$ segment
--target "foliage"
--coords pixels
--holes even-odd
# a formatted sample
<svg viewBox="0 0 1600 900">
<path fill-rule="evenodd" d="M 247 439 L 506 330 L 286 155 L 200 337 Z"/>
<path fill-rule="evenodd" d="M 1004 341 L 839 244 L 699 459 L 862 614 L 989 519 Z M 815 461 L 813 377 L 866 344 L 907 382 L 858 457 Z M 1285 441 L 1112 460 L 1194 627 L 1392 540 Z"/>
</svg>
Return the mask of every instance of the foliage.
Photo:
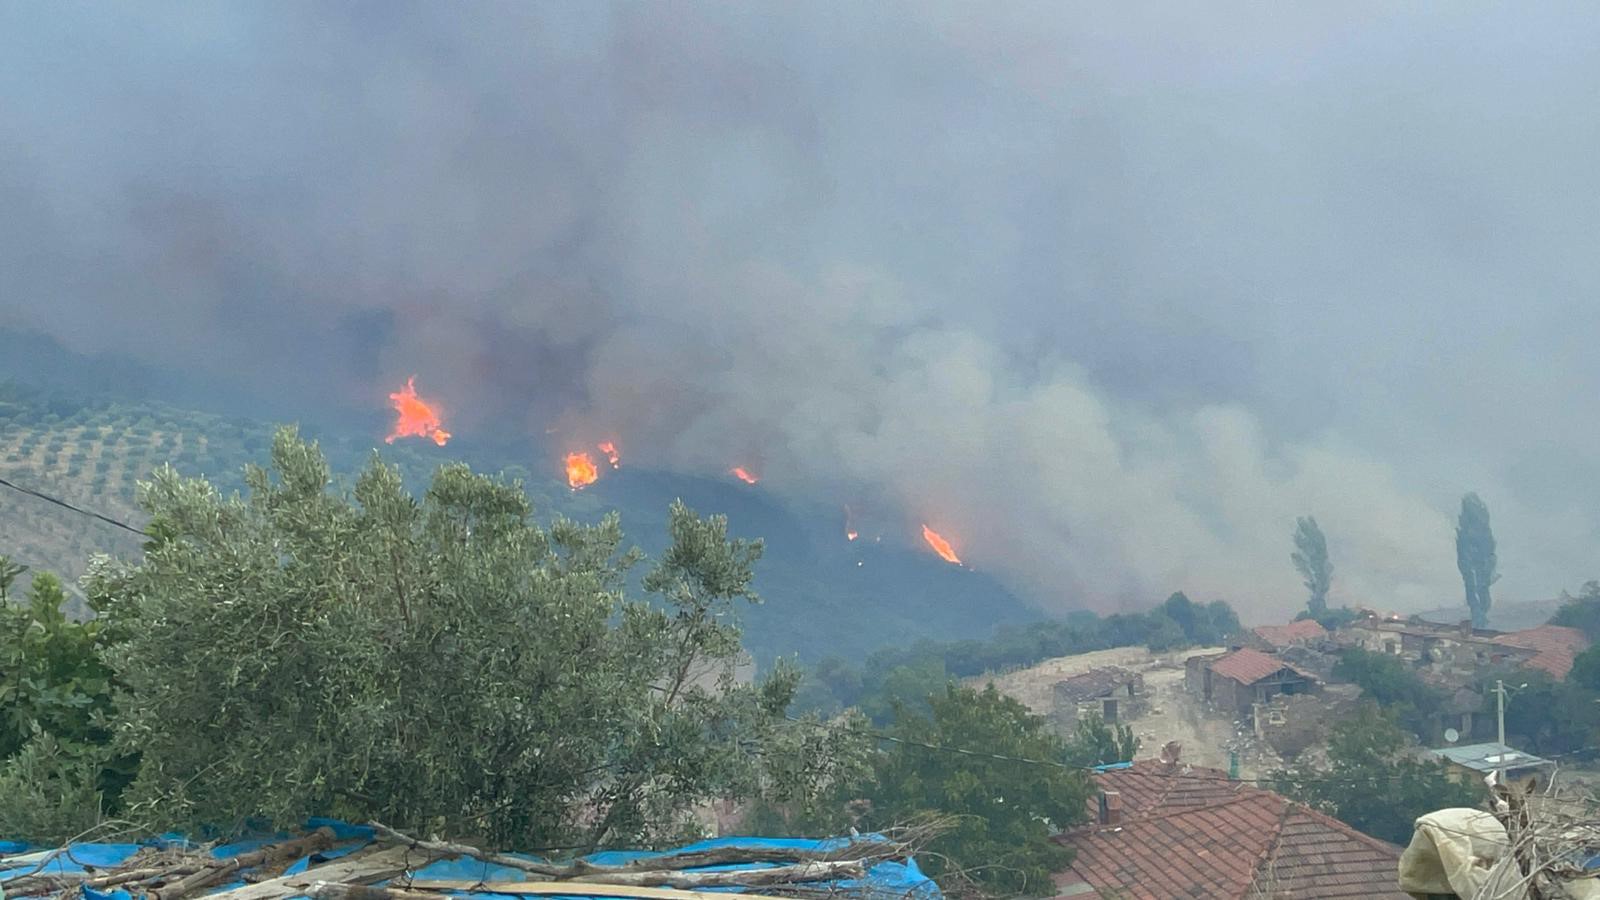
<svg viewBox="0 0 1600 900">
<path fill-rule="evenodd" d="M 109 657 L 120 680 L 118 740 L 144 755 L 130 798 L 165 823 L 227 825 L 257 814 L 292 823 L 312 814 L 384 819 L 401 827 L 474 834 L 496 844 L 521 846 L 633 844 L 678 836 L 691 806 L 711 798 L 769 797 L 778 802 L 811 805 L 864 753 L 857 731 L 785 721 L 799 674 L 784 666 L 752 686 L 735 683 L 731 671 L 740 654 L 734 604 L 755 599 L 749 585 L 761 545 L 728 537 L 725 519 L 699 517 L 680 503 L 670 510 L 671 546 L 642 582 L 656 602 L 630 597 L 626 587 L 635 552 L 623 553 L 615 515 L 594 527 L 558 520 L 546 529 L 535 524 L 522 485 L 477 475 L 459 464 L 440 468 L 420 500 L 406 491 L 397 470 L 373 460 L 350 491 L 329 492 L 330 470 L 319 448 L 286 429 L 275 436 L 270 467 L 247 470 L 248 496 L 223 498 L 211 484 L 163 468 L 140 490 L 154 536 L 138 566 L 98 561 L 86 583 L 119 639 Z"/>
<path fill-rule="evenodd" d="M 1332 672 L 1335 679 L 1359 685 L 1366 696 L 1386 710 L 1411 733 L 1423 740 L 1434 739 L 1438 726 L 1433 714 L 1445 699 L 1439 691 L 1423 682 L 1414 669 L 1396 656 L 1349 647 L 1342 653 Z"/>
<path fill-rule="evenodd" d="M 1295 621 L 1310 619 L 1317 621 L 1323 628 L 1331 632 L 1336 631 L 1347 626 L 1362 617 L 1361 613 L 1347 606 L 1326 609 L 1319 615 L 1314 615 L 1308 610 L 1304 610 L 1295 616 Z"/>
<path fill-rule="evenodd" d="M 1291 561 L 1302 577 L 1309 593 L 1308 610 L 1314 618 L 1327 613 L 1327 598 L 1334 569 L 1329 557 L 1326 540 L 1314 517 L 1299 517 L 1293 539 L 1295 549 L 1291 556 Z"/>
<path fill-rule="evenodd" d="M 1505 708 L 1505 721 L 1508 741 L 1519 748 L 1546 755 L 1562 755 L 1594 746 L 1600 739 L 1600 693 L 1596 692 L 1590 673 L 1595 665 L 1595 656 L 1587 653 L 1579 657 L 1583 669 L 1576 663 L 1566 681 L 1556 681 L 1543 672 L 1526 669 L 1485 674 L 1478 687 L 1485 697 L 1493 698 L 1494 682 L 1497 676 L 1505 680 L 1508 696 Z"/>
<path fill-rule="evenodd" d="M 59 580 L 52 573 L 36 573 L 25 605 L 0 605 L 0 786 L 10 812 L 0 815 L 1 833 L 56 840 L 77 832 L 99 814 L 102 792 L 113 807 L 131 775 L 133 760 L 110 752 L 111 733 L 102 725 L 113 699 L 110 672 L 100 657 L 102 642 L 98 622 L 70 622 L 62 612 L 66 599 Z"/>
<path fill-rule="evenodd" d="M 863 819 L 865 827 L 880 828 L 930 813 L 958 815 L 955 830 L 936 841 L 925 858 L 930 873 L 936 877 L 954 867 L 962 869 L 989 890 L 1002 894 L 1048 895 L 1053 889 L 1050 874 L 1069 865 L 1072 852 L 1049 839 L 1057 829 L 1083 819 L 1090 786 L 1083 771 L 1019 760 L 1050 761 L 1062 759 L 1067 749 L 1046 727 L 1044 720 L 990 686 L 982 691 L 951 685 L 931 700 L 926 715 L 902 707 L 890 734 L 901 741 L 880 755 L 870 790 L 871 810 Z M 954 749 L 977 751 L 967 755 Z"/>
<path fill-rule="evenodd" d="M 1105 722 L 1099 713 L 1091 713 L 1077 720 L 1074 735 L 1067 743 L 1062 759 L 1070 765 L 1089 767 L 1132 761 L 1138 752 L 1141 742 L 1132 732 L 1131 726 L 1124 724 L 1112 725 Z"/>
<path fill-rule="evenodd" d="M 100 822 L 102 814 L 102 793 L 96 785 L 102 769 L 100 762 L 88 755 L 68 751 L 51 735 L 40 733 L 32 736 L 15 754 L 0 764 L 0 831 L 8 837 L 47 843 L 60 842 L 82 833 Z"/>
<path fill-rule="evenodd" d="M 10 557 L 5 555 L 0 555 L 0 604 L 7 603 L 10 599 L 10 590 L 15 581 L 19 576 L 27 571 L 28 567 L 17 563 Z"/>
<path fill-rule="evenodd" d="M 1456 533 L 1458 568 L 1463 578 L 1466 602 L 1475 628 L 1487 628 L 1491 602 L 1490 588 L 1498 580 L 1496 547 L 1487 506 L 1476 493 L 1468 493 L 1463 498 Z"/>
<path fill-rule="evenodd" d="M 1591 580 L 1583 585 L 1578 596 L 1563 595 L 1564 603 L 1551 618 L 1549 624 L 1576 628 L 1584 632 L 1591 642 L 1600 642 L 1600 581 Z"/>
<path fill-rule="evenodd" d="M 1478 806 L 1482 793 L 1479 788 L 1452 780 L 1444 762 L 1416 759 L 1408 753 L 1408 738 L 1392 717 L 1372 704 L 1363 703 L 1352 717 L 1333 726 L 1328 747 L 1328 769 L 1319 769 L 1304 765 L 1273 773 L 1276 791 L 1323 811 L 1372 836 L 1402 845 L 1409 842 L 1416 817 L 1442 808 Z"/>
</svg>

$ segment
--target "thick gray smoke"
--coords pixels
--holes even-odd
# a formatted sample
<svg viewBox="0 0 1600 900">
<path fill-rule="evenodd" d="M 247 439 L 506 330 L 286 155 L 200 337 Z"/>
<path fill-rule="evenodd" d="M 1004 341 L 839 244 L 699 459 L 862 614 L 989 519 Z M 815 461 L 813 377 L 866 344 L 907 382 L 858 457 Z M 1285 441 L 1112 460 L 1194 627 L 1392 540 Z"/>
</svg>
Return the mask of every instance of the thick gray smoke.
<svg viewBox="0 0 1600 900">
<path fill-rule="evenodd" d="M 1493 508 L 1508 598 L 1544 598 L 1589 576 L 1600 492 L 1589 398 L 1600 375 L 1595 141 L 1600 135 L 1600 22 L 1585 8 L 1205 5 L 1047 4 L 412 4 L 0 5 L 0 324 L 43 329 L 77 349 L 128 353 L 209 377 L 240 377 L 302 403 L 372 408 L 408 373 L 446 403 L 454 431 L 514 428 L 538 440 L 619 438 L 630 463 L 712 473 L 748 464 L 777 492 L 860 507 L 909 540 L 924 520 L 952 538 L 967 561 L 1004 577 L 1048 608 L 1084 596 L 1106 608 L 1143 604 L 1173 589 L 1232 600 L 1251 618 L 1284 618 L 1304 597 L 1287 560 L 1295 515 L 1316 514 L 1336 555 L 1335 601 L 1417 609 L 1459 600 L 1451 520 L 1460 492 L 1477 489 Z"/>
</svg>

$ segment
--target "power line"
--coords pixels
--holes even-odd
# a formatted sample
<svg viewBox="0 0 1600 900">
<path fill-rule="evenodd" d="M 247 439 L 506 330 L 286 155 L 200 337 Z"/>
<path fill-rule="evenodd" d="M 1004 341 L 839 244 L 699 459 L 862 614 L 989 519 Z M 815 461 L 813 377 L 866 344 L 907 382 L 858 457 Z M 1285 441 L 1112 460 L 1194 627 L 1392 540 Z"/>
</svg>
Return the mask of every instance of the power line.
<svg viewBox="0 0 1600 900">
<path fill-rule="evenodd" d="M 146 537 L 154 536 L 144 530 L 103 514 L 80 508 L 64 500 L 37 490 L 19 485 L 0 477 L 0 485 L 18 492 L 44 501 L 78 514 L 93 518 L 121 529 Z"/>
</svg>

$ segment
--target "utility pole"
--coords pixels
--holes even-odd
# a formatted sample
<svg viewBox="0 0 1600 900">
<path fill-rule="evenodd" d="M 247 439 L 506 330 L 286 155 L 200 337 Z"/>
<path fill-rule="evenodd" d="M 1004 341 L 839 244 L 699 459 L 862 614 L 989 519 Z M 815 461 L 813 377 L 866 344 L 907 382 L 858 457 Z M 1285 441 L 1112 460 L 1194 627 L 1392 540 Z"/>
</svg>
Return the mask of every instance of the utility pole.
<svg viewBox="0 0 1600 900">
<path fill-rule="evenodd" d="M 1504 765 L 1506 752 L 1504 715 L 1505 711 L 1505 689 L 1502 680 L 1497 679 L 1495 689 L 1497 697 L 1497 729 L 1499 749 L 1497 751 L 1497 763 L 1495 771 L 1497 786 L 1504 786 Z"/>
</svg>

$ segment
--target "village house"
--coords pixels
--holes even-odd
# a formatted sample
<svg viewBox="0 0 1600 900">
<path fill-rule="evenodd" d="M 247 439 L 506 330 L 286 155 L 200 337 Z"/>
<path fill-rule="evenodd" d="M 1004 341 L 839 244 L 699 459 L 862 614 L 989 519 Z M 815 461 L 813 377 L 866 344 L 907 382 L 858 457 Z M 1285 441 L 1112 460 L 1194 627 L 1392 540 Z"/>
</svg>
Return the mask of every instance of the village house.
<svg viewBox="0 0 1600 900">
<path fill-rule="evenodd" d="M 1314 619 L 1302 619 L 1283 625 L 1262 625 L 1249 630 L 1240 639 L 1241 646 L 1249 647 L 1271 653 L 1285 650 L 1291 647 L 1301 647 L 1318 644 L 1328 639 L 1329 633 Z"/>
<path fill-rule="evenodd" d="M 1252 718 L 1257 706 L 1266 704 L 1276 696 L 1316 692 L 1319 685 L 1316 676 L 1282 659 L 1251 648 L 1243 648 L 1217 657 L 1194 656 L 1186 661 L 1185 683 L 1187 689 L 1222 709 L 1230 711 L 1242 718 Z"/>
<path fill-rule="evenodd" d="M 1053 716 L 1062 727 L 1070 728 L 1083 716 L 1096 713 L 1108 724 L 1138 717 L 1144 711 L 1145 703 L 1144 681 L 1141 674 L 1119 667 L 1104 667 L 1091 670 L 1059 681 L 1053 687 Z"/>
<path fill-rule="evenodd" d="M 1362 834 L 1345 824 L 1273 792 L 1231 780 L 1219 770 L 1186 766 L 1174 761 L 1142 760 L 1129 767 L 1095 774 L 1099 794 L 1090 801 L 1090 824 L 1063 834 L 1057 839 L 1077 852 L 1069 869 L 1054 876 L 1058 898 L 1129 898 L 1133 900 L 1167 900 L 1179 897 L 1333 900 L 1340 898 L 1409 899 L 1397 886 L 1401 848 Z"/>
<path fill-rule="evenodd" d="M 1481 783 L 1485 777 L 1499 769 L 1504 771 L 1504 783 L 1538 787 L 1547 785 L 1555 770 L 1555 763 L 1496 742 L 1481 743 L 1432 749 L 1427 752 L 1433 756 L 1448 763 L 1451 777 L 1458 781 L 1468 783 Z"/>
<path fill-rule="evenodd" d="M 1570 670 L 1575 657 L 1588 647 L 1589 642 L 1581 630 L 1562 626 L 1546 625 L 1509 633 L 1474 628 L 1466 621 L 1454 626 L 1431 623 L 1416 619 L 1404 621 L 1369 618 L 1356 621 L 1337 635 L 1341 640 L 1369 651 L 1396 655 L 1431 668 L 1454 684 L 1461 684 L 1486 667 L 1506 665 L 1524 666 L 1546 672 L 1556 679 L 1563 679 Z"/>
</svg>

